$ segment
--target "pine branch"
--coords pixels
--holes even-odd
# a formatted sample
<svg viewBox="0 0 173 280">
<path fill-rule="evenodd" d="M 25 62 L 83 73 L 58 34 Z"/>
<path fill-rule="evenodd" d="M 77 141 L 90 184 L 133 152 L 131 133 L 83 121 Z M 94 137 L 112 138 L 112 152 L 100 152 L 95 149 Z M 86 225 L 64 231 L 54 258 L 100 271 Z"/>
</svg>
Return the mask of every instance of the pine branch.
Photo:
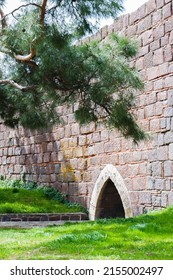
<svg viewBox="0 0 173 280">
<path fill-rule="evenodd" d="M 30 49 L 30 53 L 27 55 L 14 55 L 15 59 L 21 62 L 28 62 L 33 59 L 36 55 L 36 46 L 37 42 L 41 39 L 43 35 L 41 34 L 38 38 L 34 38 L 31 43 Z M 40 16 L 40 24 L 42 27 L 42 28 L 44 27 L 44 23 L 46 10 L 47 0 L 43 0 L 41 6 L 39 6 L 35 4 L 37 6 L 41 9 Z"/>
<path fill-rule="evenodd" d="M 14 55 L 15 59 L 22 62 L 28 62 L 34 58 L 36 54 L 36 51 L 35 46 L 34 46 L 37 39 L 35 37 L 34 41 L 33 39 L 30 47 L 30 54 L 23 56 L 25 55 Z"/>
<path fill-rule="evenodd" d="M 7 16 L 12 15 L 20 9 L 23 8 L 30 6 L 34 6 L 40 8 L 41 10 L 41 6 L 35 3 L 27 3 L 29 4 L 25 4 L 21 5 L 15 9 L 11 12 L 5 15 L 4 18 L 9 17 Z"/>
<path fill-rule="evenodd" d="M 44 23 L 45 15 L 46 10 L 47 0 L 43 0 L 42 3 L 40 17 L 40 23 L 42 26 L 43 27 L 44 27 Z"/>
<path fill-rule="evenodd" d="M 6 27 L 7 25 L 4 13 L 2 9 L 0 8 L 1 24 L 2 26 L 2 33 L 3 31 Z"/>
<path fill-rule="evenodd" d="M 6 85 L 8 84 L 19 90 L 23 92 L 26 92 L 30 90 L 35 90 L 36 88 L 36 86 L 35 85 L 29 86 L 23 86 L 14 81 L 9 79 L 4 79 L 6 80 L 0 80 L 0 85 Z"/>
</svg>

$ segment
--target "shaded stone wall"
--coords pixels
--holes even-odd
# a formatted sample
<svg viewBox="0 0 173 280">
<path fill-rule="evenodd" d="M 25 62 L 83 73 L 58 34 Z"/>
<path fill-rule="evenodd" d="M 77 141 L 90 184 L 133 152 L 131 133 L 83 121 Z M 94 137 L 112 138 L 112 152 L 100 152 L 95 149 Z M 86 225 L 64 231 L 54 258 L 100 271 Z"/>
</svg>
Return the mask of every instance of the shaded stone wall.
<svg viewBox="0 0 173 280">
<path fill-rule="evenodd" d="M 0 124 L 0 174 L 13 178 L 19 178 L 24 173 L 26 180 L 38 182 L 42 184 L 49 184 L 63 192 L 68 194 L 70 200 L 79 202 L 88 208 L 95 183 L 101 171 L 108 164 L 112 164 L 122 176 L 130 198 L 133 215 L 137 215 L 153 209 L 160 209 L 173 204 L 173 82 L 173 1 L 167 0 L 150 0 L 136 11 L 131 14 L 123 15 L 110 26 L 103 27 L 94 37 L 103 41 L 111 32 L 118 32 L 137 39 L 139 46 L 138 56 L 130 63 L 138 68 L 145 83 L 144 91 L 136 94 L 136 107 L 135 112 L 140 125 L 151 134 L 151 139 L 138 145 L 133 144 L 132 140 L 126 140 L 116 132 L 108 131 L 102 126 L 95 128 L 94 123 L 84 127 L 79 126 L 75 121 L 73 113 L 76 105 L 69 108 L 60 107 L 59 111 L 64 117 L 65 125 L 56 127 L 51 131 L 34 132 L 21 128 L 14 131 Z M 86 41 L 94 39 L 90 37 Z"/>
</svg>

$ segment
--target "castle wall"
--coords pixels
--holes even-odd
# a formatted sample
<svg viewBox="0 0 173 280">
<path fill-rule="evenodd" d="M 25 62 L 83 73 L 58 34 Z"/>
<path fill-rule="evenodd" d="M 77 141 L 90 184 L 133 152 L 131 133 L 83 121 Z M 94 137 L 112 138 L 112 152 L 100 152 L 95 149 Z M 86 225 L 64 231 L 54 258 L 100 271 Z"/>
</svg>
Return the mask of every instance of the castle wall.
<svg viewBox="0 0 173 280">
<path fill-rule="evenodd" d="M 138 122 L 151 136 L 149 141 L 141 142 L 137 147 L 131 139 L 126 140 L 114 131 L 108 131 L 102 126 L 97 127 L 93 124 L 82 127 L 75 121 L 73 113 L 76 105 L 69 108 L 63 107 L 58 108 L 60 112 L 64 117 L 65 125 L 56 127 L 52 130 L 44 132 L 35 132 L 21 128 L 17 130 L 11 130 L 0 123 L 0 174 L 16 179 L 25 174 L 26 180 L 35 181 L 41 184 L 49 184 L 67 194 L 70 200 L 78 202 L 89 208 L 91 196 L 97 179 L 100 173 L 107 164 L 112 164 L 122 176 L 130 198 L 133 215 L 137 215 L 153 209 L 160 209 L 173 204 L 173 78 L 173 0 L 150 0 L 133 13 L 122 16 L 111 25 L 101 29 L 94 37 L 101 40 L 105 39 L 111 32 L 119 32 L 137 40 L 139 45 L 139 53 L 131 64 L 137 67 L 145 84 L 144 92 L 138 92 L 136 96 L 136 107 L 135 112 Z M 85 40 L 92 40 L 93 36 Z"/>
</svg>

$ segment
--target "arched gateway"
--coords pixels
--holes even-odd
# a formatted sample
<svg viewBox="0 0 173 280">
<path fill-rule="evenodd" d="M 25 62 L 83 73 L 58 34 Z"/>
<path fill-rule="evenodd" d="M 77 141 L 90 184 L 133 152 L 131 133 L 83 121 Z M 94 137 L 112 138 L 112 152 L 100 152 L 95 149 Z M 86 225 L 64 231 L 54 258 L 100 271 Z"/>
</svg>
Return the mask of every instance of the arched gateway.
<svg viewBox="0 0 173 280">
<path fill-rule="evenodd" d="M 113 165 L 109 164 L 102 170 L 95 184 L 92 194 L 90 204 L 89 212 L 89 216 L 90 220 L 94 220 L 98 218 L 111 218 L 122 217 L 127 218 L 132 216 L 132 210 L 130 201 L 127 189 L 124 183 L 123 179 L 117 170 Z"/>
</svg>

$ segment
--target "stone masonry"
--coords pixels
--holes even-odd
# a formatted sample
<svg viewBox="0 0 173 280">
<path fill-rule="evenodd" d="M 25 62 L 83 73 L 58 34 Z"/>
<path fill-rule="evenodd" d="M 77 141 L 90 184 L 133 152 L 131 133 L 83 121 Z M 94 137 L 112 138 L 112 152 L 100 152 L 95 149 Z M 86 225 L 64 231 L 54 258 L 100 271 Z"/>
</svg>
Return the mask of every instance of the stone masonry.
<svg viewBox="0 0 173 280">
<path fill-rule="evenodd" d="M 37 221 L 42 222 L 49 221 L 47 222 L 60 221 L 82 221 L 87 219 L 87 215 L 86 213 L 82 213 L 78 212 L 80 213 L 53 213 L 49 213 L 45 214 L 43 213 L 25 214 L 27 213 L 19 214 L 0 214 L 0 223 L 3 222 L 35 222 Z"/>
<path fill-rule="evenodd" d="M 115 188 L 120 174 L 122 184 L 117 186 L 120 194 L 122 185 L 125 194 L 122 200 L 127 216 L 136 215 L 155 209 L 161 209 L 173 204 L 173 0 L 150 0 L 133 13 L 121 16 L 110 26 L 105 26 L 93 37 L 88 38 L 84 41 L 95 39 L 103 40 L 113 32 L 124 34 L 130 38 L 136 38 L 139 45 L 139 52 L 136 58 L 130 63 L 138 69 L 145 84 L 144 91 L 136 93 L 136 105 L 135 112 L 138 122 L 150 135 L 150 140 L 135 145 L 132 140 L 127 140 L 114 131 L 107 131 L 102 125 L 96 128 L 94 124 L 82 127 L 75 121 L 73 113 L 76 105 L 69 108 L 63 107 L 58 108 L 64 119 L 65 124 L 48 131 L 37 132 L 23 129 L 11 130 L 0 123 L 0 174 L 13 179 L 20 178 L 24 174 L 27 181 L 35 181 L 44 185 L 50 185 L 67 194 L 70 201 L 76 201 L 88 208 L 96 208 L 96 204 L 91 206 L 89 202 L 97 200 L 91 196 L 99 185 L 98 192 L 101 193 L 102 186 L 98 179 L 101 172 L 108 165 L 116 169 Z M 108 179 L 113 175 L 105 173 L 104 178 Z"/>
</svg>

